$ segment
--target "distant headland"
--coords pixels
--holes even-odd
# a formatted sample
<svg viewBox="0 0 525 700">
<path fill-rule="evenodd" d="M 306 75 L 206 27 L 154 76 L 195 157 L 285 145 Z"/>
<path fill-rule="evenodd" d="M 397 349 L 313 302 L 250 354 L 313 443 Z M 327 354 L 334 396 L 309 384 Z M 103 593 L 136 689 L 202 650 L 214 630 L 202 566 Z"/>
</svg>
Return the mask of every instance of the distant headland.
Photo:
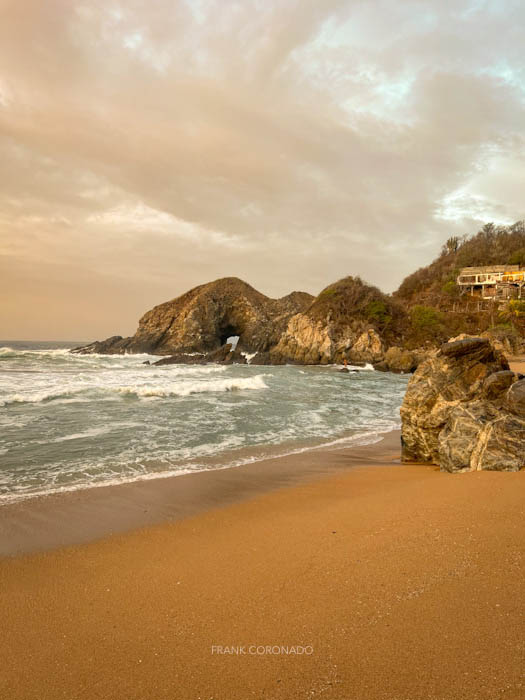
<svg viewBox="0 0 525 700">
<path fill-rule="evenodd" d="M 450 237 L 435 261 L 406 278 L 391 296 L 355 277 L 349 276 L 329 285 L 316 297 L 297 290 L 280 299 L 271 299 L 238 278 L 227 277 L 196 287 L 176 298 L 156 306 L 141 317 L 136 334 L 127 338 L 115 336 L 72 350 L 77 353 L 99 353 L 106 354 L 147 353 L 169 356 L 172 362 L 234 362 L 258 364 L 328 364 L 344 362 L 371 363 L 381 371 L 413 372 L 422 357 L 449 338 L 463 333 L 484 334 L 508 354 L 525 352 L 525 221 L 510 226 L 501 228 L 488 223 L 473 237 Z M 236 346 L 228 344 L 228 339 L 238 338 Z"/>
</svg>

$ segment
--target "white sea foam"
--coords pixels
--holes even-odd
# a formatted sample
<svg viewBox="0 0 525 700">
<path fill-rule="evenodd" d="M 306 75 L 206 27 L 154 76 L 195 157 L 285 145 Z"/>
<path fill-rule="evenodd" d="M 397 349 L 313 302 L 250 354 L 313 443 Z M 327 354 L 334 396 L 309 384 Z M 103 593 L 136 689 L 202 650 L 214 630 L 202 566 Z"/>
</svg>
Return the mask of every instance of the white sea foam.
<svg viewBox="0 0 525 700">
<path fill-rule="evenodd" d="M 94 437 L 110 433 L 112 429 L 110 426 L 106 428 L 95 428 L 89 429 L 83 432 L 57 437 L 50 441 L 56 443 L 73 440 Z"/>
<path fill-rule="evenodd" d="M 53 391 L 42 391 L 31 394 L 13 394 L 5 396 L 0 399 L 0 406 L 5 406 L 18 403 L 40 403 L 68 395 L 70 392 L 66 390 L 55 390 Z"/>
<path fill-rule="evenodd" d="M 182 397 L 194 394 L 223 392 L 247 390 L 256 390 L 267 389 L 268 387 L 264 380 L 264 375 L 258 375 L 248 378 L 225 379 L 206 381 L 183 381 L 174 384 L 162 386 L 123 386 L 116 389 L 119 393 L 131 395 L 135 395 L 139 397 L 160 397 L 164 398 L 172 396 L 177 396 Z"/>
<path fill-rule="evenodd" d="M 272 456 L 310 450 L 312 445 L 332 444 L 332 450 L 358 440 L 374 441 L 380 432 L 395 427 L 406 378 L 366 370 L 354 375 L 357 381 L 342 381 L 342 375 L 327 368 L 268 367 L 209 365 L 143 365 L 144 359 L 156 359 L 149 355 L 72 355 L 67 348 L 37 351 L 5 347 L 0 350 L 0 407 L 0 483 L 0 493 L 8 499 L 181 474 L 193 471 L 236 466 Z"/>
<path fill-rule="evenodd" d="M 383 435 L 398 428 L 399 424 L 393 423 L 373 431 L 365 431 L 349 436 L 328 441 L 315 445 L 309 445 L 271 453 L 259 452 L 210 467 L 204 464 L 194 464 L 190 467 L 179 466 L 159 471 L 132 472 L 124 475 L 114 476 L 109 473 L 100 481 L 89 480 L 65 485 L 58 485 L 51 479 L 48 487 L 35 490 L 14 492 L 0 496 L 0 504 L 6 504 L 18 501 L 60 493 L 72 492 L 92 488 L 96 488 L 175 477 L 200 471 L 221 470 L 239 467 L 270 459 L 274 459 L 329 448 L 344 448 L 374 444 L 381 441 Z"/>
</svg>

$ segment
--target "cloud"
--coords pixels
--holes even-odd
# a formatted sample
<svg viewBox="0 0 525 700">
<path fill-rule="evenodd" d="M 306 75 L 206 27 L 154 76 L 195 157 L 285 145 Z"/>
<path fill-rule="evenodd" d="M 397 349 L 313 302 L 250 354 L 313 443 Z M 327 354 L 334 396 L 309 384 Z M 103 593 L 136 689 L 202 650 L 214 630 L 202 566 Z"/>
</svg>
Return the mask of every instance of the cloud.
<svg viewBox="0 0 525 700">
<path fill-rule="evenodd" d="M 519 1 L 448 1 L 268 0 L 237 3 L 227 0 L 115 1 L 29 0 L 23 3 L 3 0 L 0 45 L 0 264 L 8 273 L 1 276 L 9 301 L 1 316 L 3 336 L 44 334 L 47 322 L 54 335 L 92 337 L 118 330 L 129 334 L 142 311 L 199 283 L 224 275 L 238 275 L 273 296 L 298 288 L 315 293 L 335 278 L 357 273 L 389 292 L 407 273 L 431 260 L 448 234 L 470 232 L 488 216 L 500 222 L 525 217 L 519 186 L 524 152 L 525 80 L 521 34 L 525 9 Z M 43 286 L 47 303 L 39 309 Z"/>
</svg>

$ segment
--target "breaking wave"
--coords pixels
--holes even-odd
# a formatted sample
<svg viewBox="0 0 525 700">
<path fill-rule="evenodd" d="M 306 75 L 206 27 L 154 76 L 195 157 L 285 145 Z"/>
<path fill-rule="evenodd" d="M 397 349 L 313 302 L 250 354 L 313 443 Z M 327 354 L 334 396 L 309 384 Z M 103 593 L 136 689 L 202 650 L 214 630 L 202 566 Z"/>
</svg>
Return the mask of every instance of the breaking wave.
<svg viewBox="0 0 525 700">
<path fill-rule="evenodd" d="M 248 378 L 226 379 L 207 381 L 183 381 L 174 385 L 161 387 L 147 386 L 130 386 L 117 388 L 118 393 L 133 395 L 146 398 L 153 397 L 165 398 L 163 397 L 177 396 L 184 397 L 192 394 L 225 392 L 247 390 L 254 390 L 267 389 L 268 387 L 264 380 L 264 375 L 258 375 Z"/>
<path fill-rule="evenodd" d="M 114 394 L 116 399 L 120 396 L 134 396 L 138 398 L 160 398 L 183 397 L 195 394 L 267 389 L 268 387 L 264 380 L 264 375 L 257 375 L 253 377 L 210 380 L 182 380 L 176 383 L 160 385 L 140 385 L 85 387 L 74 387 L 66 389 L 36 392 L 32 394 L 15 394 L 4 396 L 0 401 L 0 407 L 18 403 L 38 404 L 77 396 L 81 394 Z"/>
<path fill-rule="evenodd" d="M 398 425 L 401 400 L 406 387 L 407 377 L 373 371 L 371 365 L 351 374 L 337 372 L 338 366 L 316 367 L 251 367 L 247 365 L 147 365 L 157 357 L 152 355 L 72 355 L 66 343 L 29 343 L 0 341 L 0 503 L 13 499 L 60 491 L 233 466 L 279 454 L 290 454 L 324 444 L 336 447 L 360 441 L 375 441 L 377 435 Z"/>
</svg>

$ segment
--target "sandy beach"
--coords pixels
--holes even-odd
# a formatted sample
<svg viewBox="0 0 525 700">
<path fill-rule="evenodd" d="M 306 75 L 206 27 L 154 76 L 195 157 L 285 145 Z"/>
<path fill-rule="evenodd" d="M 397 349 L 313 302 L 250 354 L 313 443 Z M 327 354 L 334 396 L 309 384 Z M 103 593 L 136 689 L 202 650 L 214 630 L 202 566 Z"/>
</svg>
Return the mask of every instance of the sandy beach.
<svg viewBox="0 0 525 700">
<path fill-rule="evenodd" d="M 525 620 L 523 611 L 525 539 L 523 535 L 523 473 L 477 473 L 450 475 L 426 465 L 399 465 L 397 433 L 373 446 L 298 456 L 305 467 L 301 476 L 290 467 L 288 483 L 273 491 L 261 484 L 227 503 L 172 520 L 86 543 L 2 560 L 0 565 L 2 650 L 1 697 L 23 700 L 86 699 L 244 700 L 248 698 L 322 698 L 387 700 L 516 699 L 525 697 L 524 652 Z M 314 461 L 327 465 L 323 475 Z M 279 465 L 285 471 L 287 457 Z"/>
<path fill-rule="evenodd" d="M 518 372 L 525 375 L 525 357 L 520 356 L 518 357 L 514 357 L 510 358 L 509 363 L 513 371 Z"/>
</svg>

